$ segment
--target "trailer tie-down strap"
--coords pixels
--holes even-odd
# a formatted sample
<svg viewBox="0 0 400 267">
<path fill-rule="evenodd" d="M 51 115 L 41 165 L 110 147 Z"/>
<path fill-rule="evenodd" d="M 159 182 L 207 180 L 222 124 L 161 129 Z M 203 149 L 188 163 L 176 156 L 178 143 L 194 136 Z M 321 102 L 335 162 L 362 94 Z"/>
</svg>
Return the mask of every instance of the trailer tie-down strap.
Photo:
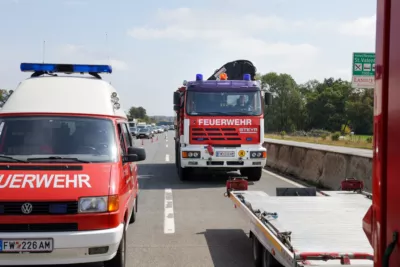
<svg viewBox="0 0 400 267">
<path fill-rule="evenodd" d="M 275 212 L 268 212 L 264 211 L 262 212 L 258 210 L 254 213 L 258 213 L 258 218 L 268 227 L 273 229 L 276 234 L 278 238 L 290 251 L 294 252 L 293 246 L 291 244 L 291 231 L 280 232 L 270 221 L 271 220 L 270 218 L 274 219 L 278 219 L 278 214 Z"/>
</svg>

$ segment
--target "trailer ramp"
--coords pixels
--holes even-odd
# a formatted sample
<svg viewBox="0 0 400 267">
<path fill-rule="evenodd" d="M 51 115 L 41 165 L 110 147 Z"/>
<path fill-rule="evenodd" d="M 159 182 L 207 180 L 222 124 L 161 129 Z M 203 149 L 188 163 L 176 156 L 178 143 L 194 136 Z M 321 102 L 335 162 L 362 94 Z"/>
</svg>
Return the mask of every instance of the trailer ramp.
<svg viewBox="0 0 400 267">
<path fill-rule="evenodd" d="M 303 196 L 296 197 L 286 196 L 270 196 L 261 191 L 234 191 L 229 194 L 236 207 L 240 209 L 247 219 L 250 218 L 251 230 L 265 247 L 271 249 L 279 261 L 285 266 L 344 266 L 346 262 L 353 266 L 372 267 L 373 250 L 369 243 L 365 234 L 362 229 L 362 220 L 371 204 L 371 200 L 362 194 L 344 191 L 323 191 L 324 196 L 307 196 L 313 194 L 315 190 L 303 190 Z M 281 240 L 287 240 L 285 245 Z"/>
</svg>

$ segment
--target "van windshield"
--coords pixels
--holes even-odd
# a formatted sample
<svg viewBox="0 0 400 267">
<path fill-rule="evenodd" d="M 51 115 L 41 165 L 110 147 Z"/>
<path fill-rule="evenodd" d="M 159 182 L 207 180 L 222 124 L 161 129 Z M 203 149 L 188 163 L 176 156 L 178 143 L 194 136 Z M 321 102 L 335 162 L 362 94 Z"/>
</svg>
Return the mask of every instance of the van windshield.
<svg viewBox="0 0 400 267">
<path fill-rule="evenodd" d="M 75 158 L 79 160 L 93 162 L 115 162 L 117 156 L 117 150 L 114 127 L 112 121 L 108 119 L 78 117 L 44 116 L 26 116 L 22 117 L 0 117 L 0 162 L 4 162 L 7 157 L 1 157 L 2 156 L 7 156 L 22 160 L 37 159 L 42 159 L 44 162 L 46 157 L 71 158 Z"/>
</svg>

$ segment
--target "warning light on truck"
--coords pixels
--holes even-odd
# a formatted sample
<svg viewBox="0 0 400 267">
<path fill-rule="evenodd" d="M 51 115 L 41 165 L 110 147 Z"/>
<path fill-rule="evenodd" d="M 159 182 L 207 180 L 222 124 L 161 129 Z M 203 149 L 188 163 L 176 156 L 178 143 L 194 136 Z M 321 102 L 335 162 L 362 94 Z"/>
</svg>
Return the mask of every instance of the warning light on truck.
<svg viewBox="0 0 400 267">
<path fill-rule="evenodd" d="M 112 67 L 108 65 L 97 65 L 75 64 L 56 64 L 34 63 L 21 63 L 20 68 L 21 72 L 42 72 L 57 73 L 55 72 L 62 73 L 112 73 Z"/>
</svg>

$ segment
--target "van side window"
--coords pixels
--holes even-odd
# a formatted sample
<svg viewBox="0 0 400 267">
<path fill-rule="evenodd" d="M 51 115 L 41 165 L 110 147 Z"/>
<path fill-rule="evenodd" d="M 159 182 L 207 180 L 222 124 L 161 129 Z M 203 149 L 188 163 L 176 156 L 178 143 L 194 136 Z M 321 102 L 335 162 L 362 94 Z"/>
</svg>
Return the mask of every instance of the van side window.
<svg viewBox="0 0 400 267">
<path fill-rule="evenodd" d="M 118 137 L 121 149 L 121 156 L 123 156 L 127 153 L 126 142 L 124 137 L 123 128 L 122 130 L 123 126 L 122 123 L 118 123 Z"/>
<path fill-rule="evenodd" d="M 132 136 L 131 135 L 127 124 L 125 123 L 123 124 L 122 124 L 124 136 L 125 136 L 127 146 L 129 147 L 133 146 L 132 140 Z"/>
</svg>

